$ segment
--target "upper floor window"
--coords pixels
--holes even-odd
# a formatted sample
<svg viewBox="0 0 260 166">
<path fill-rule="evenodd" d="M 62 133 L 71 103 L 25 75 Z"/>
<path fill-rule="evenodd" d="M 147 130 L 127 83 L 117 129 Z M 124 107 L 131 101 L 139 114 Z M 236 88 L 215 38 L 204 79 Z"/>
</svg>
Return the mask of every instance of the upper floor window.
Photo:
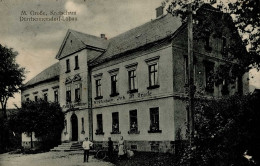
<svg viewBox="0 0 260 166">
<path fill-rule="evenodd" d="M 118 95 L 117 92 L 117 75 L 113 75 L 112 77 L 111 75 L 111 96 L 115 96 Z"/>
<path fill-rule="evenodd" d="M 119 69 L 118 68 L 108 71 L 110 73 L 111 77 L 111 93 L 110 97 L 111 97 L 119 95 L 118 90 L 118 80 L 117 76 L 119 71 Z"/>
<path fill-rule="evenodd" d="M 96 119 L 97 117 L 97 128 L 96 132 L 97 136 L 99 134 L 104 134 L 103 129 L 103 125 L 102 114 L 97 114 Z"/>
<path fill-rule="evenodd" d="M 153 65 L 149 65 L 149 87 L 153 87 L 158 86 L 158 64 L 151 64 Z"/>
<path fill-rule="evenodd" d="M 96 82 L 96 100 L 98 98 L 102 98 L 101 89 L 101 79 L 97 79 Z"/>
<path fill-rule="evenodd" d="M 54 101 L 57 102 L 58 102 L 58 90 L 55 90 L 54 93 Z"/>
<path fill-rule="evenodd" d="M 149 87 L 146 89 L 152 89 L 157 88 L 159 87 L 158 78 L 158 68 L 159 62 L 158 64 L 160 56 L 155 56 L 157 57 L 153 57 L 145 60 L 148 65 L 149 83 Z"/>
<path fill-rule="evenodd" d="M 80 98 L 81 100 L 80 95 L 80 84 L 76 84 L 75 87 L 75 102 L 80 102 Z"/>
<path fill-rule="evenodd" d="M 75 66 L 74 70 L 75 70 L 79 69 L 79 65 L 78 56 L 75 56 Z"/>
<path fill-rule="evenodd" d="M 132 71 L 128 71 L 129 83 L 129 90 L 130 94 L 132 92 L 137 92 L 137 81 L 136 74 L 136 70 L 130 70 Z"/>
<path fill-rule="evenodd" d="M 129 89 L 128 93 L 131 93 L 138 92 L 137 81 L 136 72 L 137 64 L 139 63 L 131 63 L 133 64 L 129 64 L 125 66 L 128 72 L 128 83 Z"/>
<path fill-rule="evenodd" d="M 161 132 L 161 130 L 159 130 L 159 108 L 157 107 L 155 108 L 150 108 L 150 131 L 148 132 Z"/>
<path fill-rule="evenodd" d="M 119 132 L 119 116 L 118 112 L 113 112 L 112 115 L 112 130 L 111 134 L 118 134 Z"/>
<path fill-rule="evenodd" d="M 67 102 L 71 102 L 71 88 L 72 87 L 68 86 L 66 88 L 66 100 Z"/>
<path fill-rule="evenodd" d="M 137 112 L 137 111 L 138 110 L 131 110 L 129 113 L 130 117 L 129 115 L 130 119 L 130 131 L 128 132 L 129 134 L 134 133 L 139 133 L 138 128 Z"/>
<path fill-rule="evenodd" d="M 212 51 L 212 49 L 210 45 L 210 31 L 208 30 L 206 30 L 205 35 L 205 50 L 208 51 Z"/>
<path fill-rule="evenodd" d="M 76 84 L 75 87 L 75 102 L 79 102 L 81 100 L 80 91 L 80 84 Z"/>
<path fill-rule="evenodd" d="M 213 93 L 214 91 L 214 64 L 215 63 L 211 62 L 206 61 L 205 64 L 205 89 L 208 92 Z"/>
<path fill-rule="evenodd" d="M 70 60 L 68 58 L 66 61 L 66 72 L 70 72 Z"/>
<path fill-rule="evenodd" d="M 44 93 L 44 101 L 48 101 L 48 94 L 46 93 Z"/>
<path fill-rule="evenodd" d="M 222 44 L 221 51 L 223 58 L 227 58 L 228 53 L 227 50 L 227 38 L 223 36 L 222 39 Z"/>
</svg>

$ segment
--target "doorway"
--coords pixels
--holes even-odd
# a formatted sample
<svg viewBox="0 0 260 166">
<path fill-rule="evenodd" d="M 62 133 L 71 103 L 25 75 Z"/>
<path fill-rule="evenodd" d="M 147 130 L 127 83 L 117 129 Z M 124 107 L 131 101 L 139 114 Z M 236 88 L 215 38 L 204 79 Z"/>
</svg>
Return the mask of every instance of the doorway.
<svg viewBox="0 0 260 166">
<path fill-rule="evenodd" d="M 74 113 L 71 117 L 71 121 L 72 135 L 72 141 L 78 141 L 78 120 L 76 115 Z"/>
</svg>

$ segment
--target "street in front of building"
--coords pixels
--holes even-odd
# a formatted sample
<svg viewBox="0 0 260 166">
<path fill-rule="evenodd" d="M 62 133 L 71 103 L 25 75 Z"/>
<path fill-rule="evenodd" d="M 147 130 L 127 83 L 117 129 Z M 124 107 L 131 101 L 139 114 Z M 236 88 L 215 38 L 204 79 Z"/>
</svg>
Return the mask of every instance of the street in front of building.
<svg viewBox="0 0 260 166">
<path fill-rule="evenodd" d="M 47 153 L 29 154 L 10 154 L 8 153 L 0 154 L 0 166 L 36 166 L 34 165 L 41 166 L 86 166 L 112 166 L 114 165 L 108 162 L 104 162 L 96 159 L 92 156 L 91 155 L 88 163 L 83 163 L 83 152 L 54 152 L 45 152 Z"/>
</svg>

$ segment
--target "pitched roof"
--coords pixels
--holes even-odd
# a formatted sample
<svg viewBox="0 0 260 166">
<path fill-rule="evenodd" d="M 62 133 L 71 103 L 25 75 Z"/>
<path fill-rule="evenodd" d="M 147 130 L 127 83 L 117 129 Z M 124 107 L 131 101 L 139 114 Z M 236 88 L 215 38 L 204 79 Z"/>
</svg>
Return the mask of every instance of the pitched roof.
<svg viewBox="0 0 260 166">
<path fill-rule="evenodd" d="M 59 63 L 60 62 L 58 62 L 54 64 L 44 70 L 37 75 L 26 83 L 23 87 L 24 88 L 35 85 L 36 84 L 38 84 L 44 81 L 51 80 L 56 80 L 56 79 L 58 80 L 60 72 Z"/>
<path fill-rule="evenodd" d="M 84 34 L 84 33 L 69 29 L 70 32 L 75 35 L 75 37 L 79 39 L 81 41 L 87 46 L 90 46 L 98 48 L 105 49 L 107 48 L 108 42 L 106 39 L 91 35 L 88 34 Z"/>
<path fill-rule="evenodd" d="M 114 56 L 130 50 L 132 50 L 145 45 L 165 38 L 173 35 L 176 31 L 176 30 L 182 26 L 181 18 L 172 16 L 171 14 L 167 14 L 163 16 L 151 21 L 144 24 L 112 38 L 108 40 L 109 44 L 106 52 L 105 52 L 100 56 L 93 62 L 94 64 L 102 62 L 107 60 L 113 57 Z"/>
<path fill-rule="evenodd" d="M 65 52 L 65 55 L 62 55 L 62 53 L 66 44 L 66 42 L 70 34 L 72 34 L 79 42 L 77 46 L 79 48 L 73 48 L 76 49 L 83 49 L 87 47 L 92 48 L 94 48 L 100 51 L 105 51 L 107 47 L 109 42 L 106 39 L 91 35 L 80 32 L 74 30 L 68 29 L 68 30 L 64 39 L 56 56 L 57 59 L 59 59 L 64 57 L 72 53 L 73 52 Z M 73 51 L 77 51 L 75 50 L 70 50 Z"/>
</svg>

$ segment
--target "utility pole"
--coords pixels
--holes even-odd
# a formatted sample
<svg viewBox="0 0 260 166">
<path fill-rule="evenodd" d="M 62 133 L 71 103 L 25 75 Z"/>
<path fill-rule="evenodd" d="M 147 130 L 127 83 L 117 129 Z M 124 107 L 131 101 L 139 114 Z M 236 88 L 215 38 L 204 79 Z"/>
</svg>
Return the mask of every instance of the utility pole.
<svg viewBox="0 0 260 166">
<path fill-rule="evenodd" d="M 189 88 L 188 93 L 189 107 L 189 115 L 188 119 L 189 123 L 188 129 L 189 127 L 189 138 L 190 144 L 191 146 L 193 141 L 194 135 L 194 94 L 195 90 L 194 81 L 194 72 L 193 53 L 193 28 L 192 7 L 192 3 L 189 3 L 188 6 L 188 21 L 187 19 L 188 25 L 188 82 Z"/>
</svg>

